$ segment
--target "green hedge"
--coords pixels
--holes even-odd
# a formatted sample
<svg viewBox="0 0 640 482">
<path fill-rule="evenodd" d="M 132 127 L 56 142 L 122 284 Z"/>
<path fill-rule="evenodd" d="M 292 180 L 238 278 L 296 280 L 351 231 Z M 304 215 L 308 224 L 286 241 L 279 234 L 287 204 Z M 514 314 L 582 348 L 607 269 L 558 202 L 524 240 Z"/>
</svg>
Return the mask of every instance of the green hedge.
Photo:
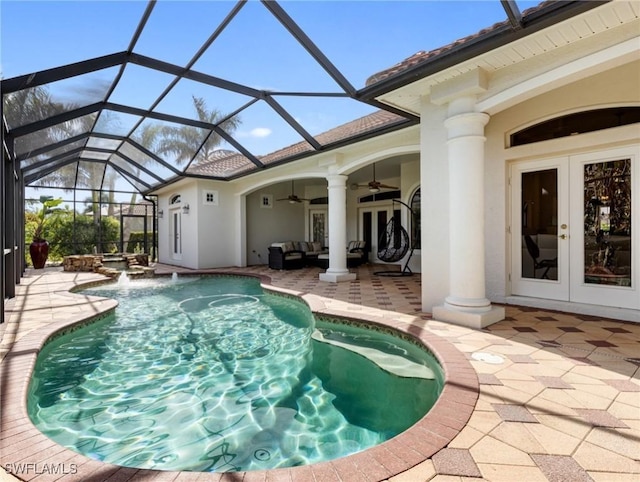
<svg viewBox="0 0 640 482">
<path fill-rule="evenodd" d="M 153 244 L 153 233 L 148 231 L 147 236 L 147 250 L 145 250 L 144 241 L 144 231 L 131 231 L 128 242 L 125 249 L 129 253 L 142 253 L 149 252 Z"/>
<path fill-rule="evenodd" d="M 76 215 L 75 220 L 72 212 L 64 212 L 50 219 L 44 230 L 44 237 L 49 243 L 49 261 L 58 262 L 62 260 L 64 256 L 76 254 L 90 254 L 94 252 L 94 245 L 99 252 L 117 252 L 120 232 L 119 222 L 113 218 L 105 217 L 101 219 L 100 225 L 95 224 L 92 216 L 84 215 Z M 31 262 L 28 252 L 28 247 L 32 240 L 35 227 L 35 220 L 31 213 L 26 213 L 25 235 L 27 262 Z M 98 243 L 101 238 L 101 244 Z"/>
</svg>

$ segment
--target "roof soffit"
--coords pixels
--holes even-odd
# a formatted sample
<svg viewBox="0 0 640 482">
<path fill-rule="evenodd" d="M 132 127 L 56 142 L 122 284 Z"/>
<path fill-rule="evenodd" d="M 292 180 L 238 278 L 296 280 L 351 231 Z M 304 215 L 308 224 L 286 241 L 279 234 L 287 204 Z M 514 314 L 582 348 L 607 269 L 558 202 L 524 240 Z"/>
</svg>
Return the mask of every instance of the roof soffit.
<svg viewBox="0 0 640 482">
<path fill-rule="evenodd" d="M 479 99 L 487 98 L 526 79 L 626 40 L 638 36 L 640 20 L 640 3 L 613 1 L 519 39 L 511 43 L 418 80 L 405 86 L 376 98 L 381 102 L 416 115 L 420 114 L 422 101 L 429 98 L 433 87 L 450 82 L 459 77 L 480 68 L 487 73 L 489 80 L 489 89 Z"/>
</svg>

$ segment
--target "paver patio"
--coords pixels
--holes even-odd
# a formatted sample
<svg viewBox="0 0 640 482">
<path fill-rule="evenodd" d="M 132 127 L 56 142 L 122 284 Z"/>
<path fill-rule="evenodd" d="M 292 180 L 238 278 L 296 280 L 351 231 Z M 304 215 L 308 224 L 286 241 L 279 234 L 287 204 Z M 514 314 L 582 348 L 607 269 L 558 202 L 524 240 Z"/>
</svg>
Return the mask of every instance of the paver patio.
<svg viewBox="0 0 640 482">
<path fill-rule="evenodd" d="M 323 302 L 324 309 L 372 319 L 391 319 L 408 330 L 418 328 L 434 340 L 444 340 L 471 363 L 479 383 L 479 395 L 470 417 L 444 449 L 402 473 L 388 478 L 390 467 L 400 459 L 407 461 L 413 448 L 399 443 L 397 453 L 379 451 L 373 456 L 362 456 L 349 473 L 340 464 L 328 463 L 297 472 L 279 471 L 248 473 L 241 479 L 236 475 L 138 471 L 92 461 L 78 465 L 77 474 L 39 474 L 36 467 L 19 477 L 25 480 L 117 480 L 294 480 L 391 480 L 395 482 L 440 481 L 640 481 L 640 324 L 507 305 L 507 319 L 480 331 L 431 320 L 429 314 L 420 313 L 420 277 L 383 277 L 372 274 L 380 267 L 366 265 L 357 269 L 358 281 L 335 284 L 318 281 L 319 268 L 277 272 L 261 266 L 232 271 L 269 276 L 274 287 L 313 295 Z M 0 327 L 3 336 L 0 344 L 1 408 L 0 466 L 6 467 L 25 459 L 69 464 L 86 459 L 52 443 L 30 444 L 33 433 L 25 422 L 7 416 L 24 404 L 24 387 L 12 391 L 12 382 L 24 379 L 32 364 L 22 363 L 14 348 L 24 346 L 30 336 L 48 326 L 100 312 L 113 304 L 109 301 L 67 292 L 70 287 L 103 278 L 93 273 L 64 273 L 58 268 L 27 271 L 16 297 L 5 305 L 8 321 Z M 157 274 L 184 273 L 190 270 L 158 265 Z M 15 478 L 0 471 L 0 480 Z"/>
</svg>

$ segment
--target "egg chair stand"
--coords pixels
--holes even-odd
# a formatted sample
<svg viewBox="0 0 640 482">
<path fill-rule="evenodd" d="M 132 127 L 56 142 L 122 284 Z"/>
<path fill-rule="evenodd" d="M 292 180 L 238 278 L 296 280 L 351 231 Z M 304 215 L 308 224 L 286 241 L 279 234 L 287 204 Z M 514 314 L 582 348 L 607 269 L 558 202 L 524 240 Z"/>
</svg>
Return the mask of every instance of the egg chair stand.
<svg viewBox="0 0 640 482">
<path fill-rule="evenodd" d="M 378 249 L 377 256 L 381 261 L 388 262 L 396 262 L 402 260 L 409 251 L 409 255 L 401 271 L 375 271 L 373 275 L 395 277 L 410 276 L 414 274 L 409 267 L 409 263 L 416 247 L 411 245 L 410 238 L 405 228 L 401 224 L 400 222 L 394 215 L 387 224 L 386 228 L 378 241 L 378 246 L 384 246 Z M 414 212 L 410 206 L 403 202 L 395 199 L 392 202 L 401 204 L 407 208 L 413 217 Z"/>
</svg>

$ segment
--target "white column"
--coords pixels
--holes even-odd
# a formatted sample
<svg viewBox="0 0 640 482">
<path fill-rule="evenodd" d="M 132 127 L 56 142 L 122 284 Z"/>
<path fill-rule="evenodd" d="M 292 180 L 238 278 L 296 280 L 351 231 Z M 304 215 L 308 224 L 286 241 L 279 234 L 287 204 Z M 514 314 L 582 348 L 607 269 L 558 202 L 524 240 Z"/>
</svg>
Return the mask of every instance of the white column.
<svg viewBox="0 0 640 482">
<path fill-rule="evenodd" d="M 346 187 L 347 175 L 331 174 L 327 176 L 328 186 L 328 198 L 329 210 L 328 214 L 329 228 L 329 267 L 325 273 L 320 273 L 319 279 L 323 281 L 334 282 L 356 280 L 356 274 L 350 273 L 347 267 L 346 246 L 347 246 L 346 223 Z"/>
<path fill-rule="evenodd" d="M 449 109 L 450 114 L 445 123 L 448 135 L 447 147 L 449 174 L 449 218 L 450 222 L 449 241 L 450 248 L 449 269 L 449 294 L 445 300 L 444 306 L 434 307 L 433 314 L 436 319 L 447 321 L 477 328 L 481 328 L 504 318 L 504 308 L 494 308 L 485 296 L 485 279 L 484 156 L 484 126 L 489 122 L 489 114 L 467 111 L 475 104 L 468 99 L 463 103 L 451 103 Z"/>
</svg>

